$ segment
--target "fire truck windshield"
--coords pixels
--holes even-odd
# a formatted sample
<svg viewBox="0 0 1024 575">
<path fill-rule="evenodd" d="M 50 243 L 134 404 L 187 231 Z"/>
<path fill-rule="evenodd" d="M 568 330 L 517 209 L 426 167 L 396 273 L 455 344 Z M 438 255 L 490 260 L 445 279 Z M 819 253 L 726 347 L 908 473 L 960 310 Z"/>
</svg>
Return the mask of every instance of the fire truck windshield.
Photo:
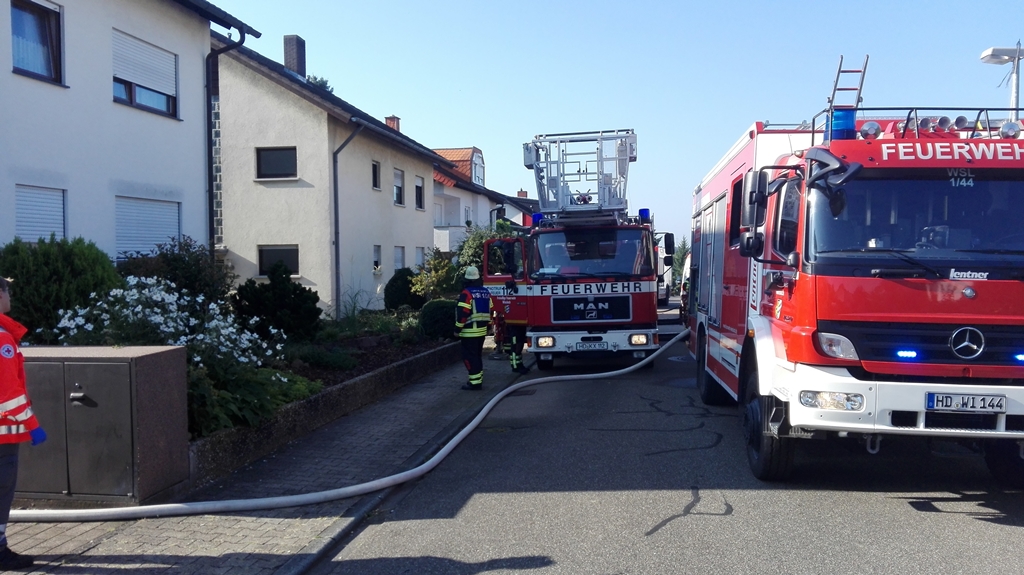
<svg viewBox="0 0 1024 575">
<path fill-rule="evenodd" d="M 1003 261 L 1019 266 L 1024 255 L 1024 231 L 1021 226 L 1024 209 L 1024 182 L 1019 175 L 1002 170 L 958 169 L 902 171 L 865 169 L 857 179 L 846 184 L 841 192 L 816 188 L 808 194 L 808 221 L 807 246 L 808 260 L 836 263 L 839 258 L 868 258 L 873 251 L 911 253 L 914 260 L 986 260 L 995 263 Z"/>
<path fill-rule="evenodd" d="M 650 233 L 640 229 L 610 228 L 589 228 L 585 229 L 568 229 L 538 234 L 535 244 L 532 269 L 534 277 L 569 276 L 628 276 L 653 274 L 653 249 Z"/>
</svg>

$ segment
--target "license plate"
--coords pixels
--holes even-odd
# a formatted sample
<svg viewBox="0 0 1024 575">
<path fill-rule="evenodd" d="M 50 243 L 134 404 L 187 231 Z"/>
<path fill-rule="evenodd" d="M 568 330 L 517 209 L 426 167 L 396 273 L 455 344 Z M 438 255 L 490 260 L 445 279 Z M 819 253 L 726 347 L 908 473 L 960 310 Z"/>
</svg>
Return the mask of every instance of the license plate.
<svg viewBox="0 0 1024 575">
<path fill-rule="evenodd" d="M 953 394 L 929 392 L 926 395 L 926 409 L 932 411 L 982 412 L 989 413 L 1006 413 L 1006 397 L 1001 395 Z"/>
<path fill-rule="evenodd" d="M 606 350 L 608 346 L 607 342 L 578 342 L 576 345 L 576 349 L 579 351 L 596 350 Z"/>
</svg>

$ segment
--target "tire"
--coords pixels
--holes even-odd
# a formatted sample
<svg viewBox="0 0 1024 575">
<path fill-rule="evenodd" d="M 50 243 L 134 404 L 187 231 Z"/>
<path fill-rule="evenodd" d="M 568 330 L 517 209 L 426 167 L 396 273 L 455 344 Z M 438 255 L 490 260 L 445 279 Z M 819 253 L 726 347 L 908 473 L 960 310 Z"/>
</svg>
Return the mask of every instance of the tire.
<svg viewBox="0 0 1024 575">
<path fill-rule="evenodd" d="M 546 360 L 537 358 L 536 365 L 539 371 L 548 371 L 553 369 L 554 365 L 554 359 L 550 359 Z"/>
<path fill-rule="evenodd" d="M 774 437 L 763 433 L 763 416 L 770 401 L 774 401 L 774 397 L 764 397 L 759 394 L 756 370 L 749 370 L 743 390 L 743 400 L 740 404 L 740 415 L 748 463 L 752 473 L 758 479 L 764 481 L 784 481 L 791 475 L 795 447 L 794 439 Z"/>
<path fill-rule="evenodd" d="M 733 404 L 733 399 L 720 384 L 707 373 L 706 358 L 706 337 L 702 332 L 698 338 L 697 355 L 697 375 L 696 380 L 698 392 L 703 403 L 708 406 L 721 406 Z"/>
<path fill-rule="evenodd" d="M 1002 486 L 1014 489 L 1024 488 L 1024 459 L 1020 459 L 1020 448 L 1015 440 L 1001 439 L 994 439 L 984 441 L 984 456 L 986 464 L 995 481 Z"/>
</svg>

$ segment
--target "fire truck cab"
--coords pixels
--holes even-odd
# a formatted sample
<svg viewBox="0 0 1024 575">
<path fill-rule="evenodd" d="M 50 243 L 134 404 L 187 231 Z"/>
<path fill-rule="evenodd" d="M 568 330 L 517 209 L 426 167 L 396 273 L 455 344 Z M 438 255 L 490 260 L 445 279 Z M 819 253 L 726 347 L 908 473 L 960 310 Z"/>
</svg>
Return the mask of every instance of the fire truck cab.
<svg viewBox="0 0 1024 575">
<path fill-rule="evenodd" d="M 909 435 L 948 438 L 980 447 L 996 479 L 1024 485 L 1024 210 L 1024 143 L 1016 139 L 1021 129 L 1012 109 L 890 108 L 830 107 L 807 124 L 779 126 L 759 122 L 750 127 L 696 188 L 693 202 L 692 271 L 688 300 L 691 351 L 698 363 L 698 390 L 707 405 L 739 403 L 749 465 L 756 478 L 781 481 L 790 473 L 796 441 L 839 436 L 861 438 L 869 452 L 876 453 L 884 436 Z"/>
<path fill-rule="evenodd" d="M 527 325 L 527 339 L 540 369 L 550 369 L 559 356 L 612 355 L 643 359 L 658 349 L 657 308 L 657 271 L 653 223 L 649 210 L 641 209 L 635 217 L 627 214 L 626 188 L 629 163 L 636 160 L 636 136 L 631 129 L 543 135 L 524 145 L 525 166 L 534 171 L 541 211 L 533 216 L 533 226 L 527 237 L 492 240 L 485 244 L 485 283 L 495 300 L 500 322 Z M 662 241 L 666 254 L 674 252 L 673 234 L 666 234 Z"/>
</svg>

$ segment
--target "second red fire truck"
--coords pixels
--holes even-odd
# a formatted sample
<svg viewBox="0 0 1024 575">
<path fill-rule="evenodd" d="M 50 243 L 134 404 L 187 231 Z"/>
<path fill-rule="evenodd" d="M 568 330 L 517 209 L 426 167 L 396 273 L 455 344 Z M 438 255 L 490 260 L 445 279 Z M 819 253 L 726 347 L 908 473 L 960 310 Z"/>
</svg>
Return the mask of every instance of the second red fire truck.
<svg viewBox="0 0 1024 575">
<path fill-rule="evenodd" d="M 654 231 L 649 209 L 632 216 L 627 213 L 626 187 L 629 163 L 636 160 L 636 137 L 632 129 L 543 135 L 524 145 L 525 167 L 534 170 L 541 212 L 535 215 L 532 229 L 526 237 L 489 241 L 485 248 L 484 283 L 494 297 L 496 310 L 506 325 L 525 326 L 528 343 L 540 369 L 550 369 L 559 356 L 609 355 L 643 359 L 658 349 L 657 306 L 657 271 Z M 674 248 L 672 233 L 664 235 L 664 257 L 670 258 Z"/>
<path fill-rule="evenodd" d="M 790 473 L 795 445 L 802 439 L 849 437 L 861 439 L 870 453 L 878 452 L 883 437 L 902 435 L 947 438 L 980 447 L 994 476 L 1010 484 L 1024 484 L 1024 183 L 1024 147 L 1014 109 L 857 108 L 847 107 L 832 105 L 810 124 L 779 126 L 758 122 L 749 128 L 703 180 L 693 196 L 692 266 L 689 295 L 690 348 L 698 363 L 698 386 L 701 399 L 710 406 L 739 402 L 749 466 L 757 478 L 781 480 Z"/>
</svg>

